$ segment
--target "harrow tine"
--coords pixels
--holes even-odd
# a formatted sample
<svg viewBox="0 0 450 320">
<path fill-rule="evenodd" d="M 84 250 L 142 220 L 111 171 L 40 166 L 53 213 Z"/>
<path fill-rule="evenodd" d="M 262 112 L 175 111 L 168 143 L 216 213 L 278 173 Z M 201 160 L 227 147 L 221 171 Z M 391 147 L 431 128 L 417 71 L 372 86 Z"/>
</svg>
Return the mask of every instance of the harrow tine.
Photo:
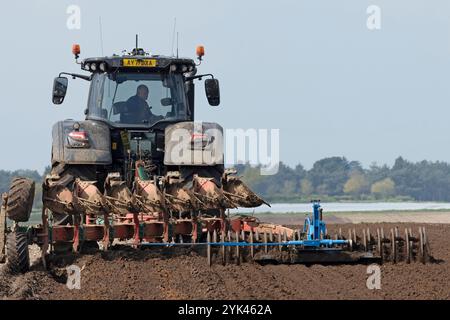
<svg viewBox="0 0 450 320">
<path fill-rule="evenodd" d="M 367 251 L 367 244 L 366 231 L 367 230 L 363 229 L 363 245 L 364 251 Z"/>
<path fill-rule="evenodd" d="M 406 256 L 406 263 L 411 263 L 411 246 L 408 229 L 406 228 L 405 227 L 405 232 Z"/>
<path fill-rule="evenodd" d="M 428 244 L 426 232 L 425 227 L 421 227 L 420 229 L 419 227 L 420 239 L 420 254 L 422 262 L 425 265 L 428 260 Z"/>
<path fill-rule="evenodd" d="M 257 242 L 261 241 L 260 240 L 260 237 L 258 229 L 256 229 L 255 236 L 256 243 Z"/>
<path fill-rule="evenodd" d="M 225 247 L 223 244 L 221 247 L 222 263 L 224 265 L 226 265 L 226 254 Z M 221 234 L 221 242 L 224 243 L 225 241 L 225 235 L 223 231 Z"/>
<path fill-rule="evenodd" d="M 273 232 L 271 228 L 269 235 L 269 241 L 272 242 L 273 242 L 273 238 L 274 240 L 273 236 Z"/>
<path fill-rule="evenodd" d="M 356 246 L 357 237 L 356 239 L 356 231 L 353 227 L 352 234 L 353 232 L 353 237 L 352 240 L 353 238 L 353 242 Z"/>
<path fill-rule="evenodd" d="M 207 259 L 208 265 L 210 268 L 212 264 L 211 253 L 211 235 L 209 231 L 207 233 Z"/>
<path fill-rule="evenodd" d="M 228 246 L 226 252 L 227 250 L 227 260 L 230 261 L 231 259 L 231 248 L 232 247 Z M 227 242 L 231 243 L 232 241 L 232 235 L 230 230 L 228 230 L 227 237 Z"/>
<path fill-rule="evenodd" d="M 425 251 L 426 257 L 425 255 L 426 261 L 427 262 L 428 262 L 430 257 L 430 248 L 428 240 L 428 237 L 425 231 L 425 226 L 423 229 L 425 241 Z"/>
<path fill-rule="evenodd" d="M 377 233 L 377 249 L 379 256 L 380 254 L 381 261 L 383 261 L 383 257 L 382 242 L 380 231 L 380 230 L 378 227 L 376 231 Z"/>
<path fill-rule="evenodd" d="M 263 236 L 264 240 L 263 240 L 265 245 L 264 246 L 265 253 L 268 253 L 268 249 L 267 242 L 268 238 L 267 240 L 267 234 L 265 231 Z"/>
<path fill-rule="evenodd" d="M 277 233 L 278 243 L 281 243 L 282 239 L 282 237 L 280 233 L 279 232 Z M 278 247 L 279 251 L 282 251 L 282 245 L 279 245 Z"/>
<path fill-rule="evenodd" d="M 240 265 L 240 246 L 238 245 L 236 245 L 236 264 L 239 265 Z M 236 232 L 236 244 L 238 244 L 240 240 L 239 232 L 237 230 Z"/>
<path fill-rule="evenodd" d="M 423 245 L 424 243 L 422 229 L 422 227 L 419 227 L 419 239 L 420 237 L 419 249 L 420 259 L 423 264 L 424 262 L 424 249 L 423 251 L 424 245 Z"/>
<path fill-rule="evenodd" d="M 254 257 L 254 248 L 253 243 L 254 239 L 253 236 L 253 232 L 254 231 L 250 230 L 250 238 L 249 238 L 251 246 L 250 247 L 250 253 L 252 260 Z"/>
<path fill-rule="evenodd" d="M 342 228 L 339 228 L 339 234 L 338 232 L 339 238 L 340 239 L 342 239 Z"/>
<path fill-rule="evenodd" d="M 213 235 L 213 242 L 216 243 L 217 243 L 217 230 L 214 230 Z"/>
<path fill-rule="evenodd" d="M 348 234 L 348 239 L 346 239 L 350 241 L 349 246 L 349 250 L 352 251 L 353 251 L 354 241 L 353 243 L 352 237 L 352 233 L 350 228 L 349 227 Z"/>
<path fill-rule="evenodd" d="M 395 232 L 392 228 L 390 231 L 391 237 L 391 258 L 393 263 L 395 264 L 397 261 L 397 253 Z"/>
</svg>

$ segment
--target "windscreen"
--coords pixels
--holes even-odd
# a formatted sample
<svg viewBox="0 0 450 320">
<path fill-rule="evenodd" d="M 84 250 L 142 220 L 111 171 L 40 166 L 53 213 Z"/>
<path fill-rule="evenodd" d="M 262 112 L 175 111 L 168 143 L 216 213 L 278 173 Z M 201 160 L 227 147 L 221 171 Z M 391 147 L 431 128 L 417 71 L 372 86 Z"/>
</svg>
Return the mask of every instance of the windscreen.
<svg viewBox="0 0 450 320">
<path fill-rule="evenodd" d="M 117 72 L 112 74 L 99 74 L 95 75 L 92 81 L 89 102 L 89 108 L 88 117 L 107 120 L 113 125 L 124 126 L 142 126 L 149 127 L 162 120 L 170 120 L 179 121 L 188 120 L 187 108 L 182 75 L 176 74 L 150 73 L 125 73 Z"/>
</svg>

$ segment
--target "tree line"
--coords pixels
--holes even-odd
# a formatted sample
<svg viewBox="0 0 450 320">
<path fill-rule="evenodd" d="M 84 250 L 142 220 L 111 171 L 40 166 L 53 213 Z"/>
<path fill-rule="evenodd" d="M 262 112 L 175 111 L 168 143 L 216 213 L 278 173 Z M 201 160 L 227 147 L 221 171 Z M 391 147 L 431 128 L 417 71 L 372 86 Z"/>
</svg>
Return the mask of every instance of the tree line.
<svg viewBox="0 0 450 320">
<path fill-rule="evenodd" d="M 450 164 L 445 162 L 433 162 L 429 161 L 413 162 L 408 161 L 401 157 L 397 158 L 393 166 L 381 165 L 374 163 L 368 168 L 363 168 L 360 162 L 348 160 L 344 157 L 330 157 L 316 161 L 311 169 L 307 170 L 300 164 L 292 168 L 280 162 L 278 174 L 270 176 L 260 176 L 260 168 L 247 165 L 238 165 L 237 168 L 239 173 L 250 187 L 269 201 L 276 202 L 305 202 L 312 198 L 319 198 L 326 201 L 450 201 Z"/>
<path fill-rule="evenodd" d="M 10 185 L 11 181 L 16 177 L 24 177 L 32 179 L 36 182 L 36 187 L 35 185 L 36 190 L 34 202 L 34 207 L 38 208 L 42 207 L 42 183 L 44 178 L 50 170 L 50 167 L 47 167 L 42 175 L 36 170 L 22 170 L 10 171 L 0 170 L 0 194 L 8 192 Z"/>
<path fill-rule="evenodd" d="M 311 169 L 307 170 L 300 164 L 293 168 L 281 163 L 277 174 L 269 176 L 260 175 L 260 167 L 248 165 L 237 165 L 238 173 L 253 190 L 267 200 L 273 202 L 307 202 L 312 198 L 318 198 L 324 201 L 439 201 L 450 202 L 450 164 L 445 162 L 433 162 L 429 161 L 411 162 L 399 157 L 391 167 L 374 163 L 368 168 L 363 168 L 360 162 L 348 160 L 344 157 L 328 157 L 315 162 Z M 0 170 L 0 193 L 7 192 L 13 178 L 18 176 L 32 178 L 36 183 L 35 208 L 40 206 L 42 193 L 41 184 L 45 176 L 50 171 L 48 166 L 42 175 L 33 170 L 24 170 L 10 171 Z"/>
</svg>

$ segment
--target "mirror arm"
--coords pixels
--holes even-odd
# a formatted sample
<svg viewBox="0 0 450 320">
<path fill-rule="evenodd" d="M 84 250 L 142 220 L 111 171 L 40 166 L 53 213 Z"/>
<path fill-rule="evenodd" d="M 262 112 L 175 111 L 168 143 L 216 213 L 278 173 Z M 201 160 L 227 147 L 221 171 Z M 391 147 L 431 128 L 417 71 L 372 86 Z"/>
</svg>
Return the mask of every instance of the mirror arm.
<svg viewBox="0 0 450 320">
<path fill-rule="evenodd" d="M 214 78 L 215 77 L 211 74 L 204 74 L 202 75 L 198 75 L 190 77 L 186 77 L 185 80 L 187 82 L 197 79 L 201 79 L 200 80 L 204 77 L 210 76 L 213 80 Z"/>
<path fill-rule="evenodd" d="M 90 76 L 77 74 L 71 73 L 61 72 L 59 75 L 60 78 L 63 75 L 68 75 L 72 77 L 73 79 L 78 78 L 88 81 L 91 81 L 92 79 L 92 75 Z"/>
</svg>

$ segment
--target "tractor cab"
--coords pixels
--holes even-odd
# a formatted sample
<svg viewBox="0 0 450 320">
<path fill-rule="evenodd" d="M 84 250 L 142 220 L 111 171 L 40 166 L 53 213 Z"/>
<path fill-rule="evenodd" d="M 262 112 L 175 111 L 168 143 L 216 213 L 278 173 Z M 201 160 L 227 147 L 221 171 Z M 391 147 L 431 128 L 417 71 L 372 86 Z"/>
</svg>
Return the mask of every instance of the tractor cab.
<svg viewBox="0 0 450 320">
<path fill-rule="evenodd" d="M 216 106 L 220 104 L 219 82 L 211 74 L 205 75 L 197 75 L 197 65 L 194 60 L 190 59 L 151 55 L 142 49 L 137 48 L 128 53 L 120 56 L 114 55 L 110 57 L 94 58 L 87 58 L 79 63 L 82 70 L 90 72 L 89 76 L 63 72 L 54 80 L 53 95 L 53 102 L 61 105 L 67 92 L 68 80 L 64 75 L 86 80 L 91 82 L 87 108 L 85 112 L 87 120 L 93 120 L 105 122 L 112 128 L 135 128 L 149 129 L 157 125 L 188 121 L 194 121 L 194 80 L 208 77 L 205 82 L 206 95 L 210 104 Z M 80 49 L 79 45 L 73 45 L 73 52 L 78 63 Z M 197 50 L 197 55 L 200 63 L 204 54 L 204 48 L 200 46 Z"/>
</svg>

